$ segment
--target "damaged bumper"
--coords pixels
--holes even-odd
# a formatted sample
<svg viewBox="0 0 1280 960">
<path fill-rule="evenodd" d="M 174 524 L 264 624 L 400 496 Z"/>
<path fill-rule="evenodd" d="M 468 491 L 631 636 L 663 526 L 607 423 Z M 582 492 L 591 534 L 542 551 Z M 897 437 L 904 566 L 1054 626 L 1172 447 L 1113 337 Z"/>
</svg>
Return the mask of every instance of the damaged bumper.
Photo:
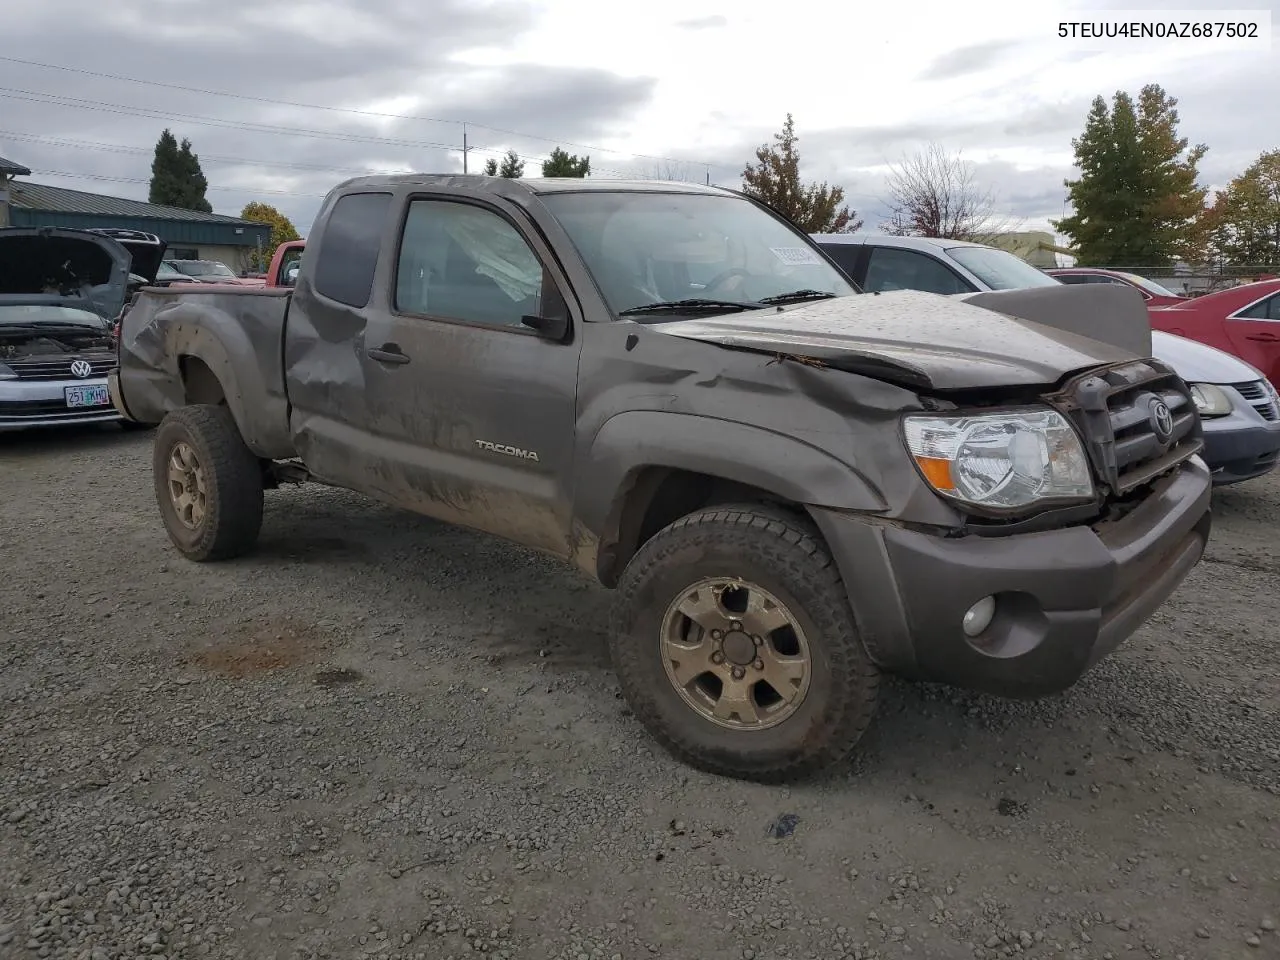
<svg viewBox="0 0 1280 960">
<path fill-rule="evenodd" d="M 813 510 L 841 570 L 864 642 L 872 658 L 883 668 L 916 679 L 940 682 L 1005 696 L 1038 696 L 1066 689 L 1138 629 L 1173 592 L 1200 559 L 1210 531 L 1211 474 L 1200 458 L 1192 458 L 1124 518 L 1094 525 L 1001 537 L 943 538 L 832 511 Z M 996 601 L 990 625 L 971 638 L 961 626 L 967 612 L 988 597 Z"/>
</svg>

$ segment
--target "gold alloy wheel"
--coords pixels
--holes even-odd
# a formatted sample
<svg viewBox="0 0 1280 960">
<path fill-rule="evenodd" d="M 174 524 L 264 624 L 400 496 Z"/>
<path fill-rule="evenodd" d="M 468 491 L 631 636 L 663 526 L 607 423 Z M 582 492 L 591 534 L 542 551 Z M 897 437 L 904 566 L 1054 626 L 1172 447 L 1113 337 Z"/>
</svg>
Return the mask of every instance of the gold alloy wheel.
<svg viewBox="0 0 1280 960">
<path fill-rule="evenodd" d="M 186 442 L 180 441 L 174 444 L 169 457 L 167 478 L 170 497 L 177 517 L 189 529 L 197 529 L 204 520 L 207 507 L 207 490 L 204 470 L 193 448 Z"/>
<path fill-rule="evenodd" d="M 704 580 L 689 588 L 670 605 L 662 621 L 661 650 L 667 677 L 688 706 L 705 719 L 733 730 L 762 730 L 775 726 L 796 713 L 809 689 L 812 669 L 808 642 L 794 615 L 771 593 L 751 583 L 737 579 L 717 578 Z"/>
</svg>

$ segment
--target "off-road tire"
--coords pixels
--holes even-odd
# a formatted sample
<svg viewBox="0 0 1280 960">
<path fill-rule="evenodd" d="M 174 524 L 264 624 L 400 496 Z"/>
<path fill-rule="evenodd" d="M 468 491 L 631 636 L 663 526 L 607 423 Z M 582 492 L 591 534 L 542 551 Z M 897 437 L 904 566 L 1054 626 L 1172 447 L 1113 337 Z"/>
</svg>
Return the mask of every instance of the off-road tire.
<svg viewBox="0 0 1280 960">
<path fill-rule="evenodd" d="M 171 541 L 184 556 L 197 563 L 230 559 L 247 553 L 255 544 L 260 531 L 263 513 L 263 478 L 260 462 L 244 442 L 228 407 L 216 405 L 189 405 L 168 413 L 158 427 L 153 446 L 153 470 L 155 493 L 165 527 Z M 168 488 L 169 459 L 175 446 L 182 441 L 191 447 L 204 471 L 207 489 L 203 521 L 194 529 L 188 528 L 179 518 Z"/>
<path fill-rule="evenodd" d="M 860 641 L 842 580 L 820 534 L 806 518 L 766 504 L 743 504 L 706 508 L 675 521 L 645 543 L 625 567 L 619 582 L 610 633 L 611 655 L 622 690 L 632 710 L 651 735 L 680 760 L 714 774 L 768 783 L 797 779 L 848 758 L 873 718 L 880 674 Z M 763 588 L 788 607 L 807 636 L 812 664 L 809 690 L 796 713 L 769 730 L 729 730 L 710 722 L 687 705 L 665 673 L 660 636 L 667 607 L 685 590 L 708 577 L 737 577 Z"/>
</svg>

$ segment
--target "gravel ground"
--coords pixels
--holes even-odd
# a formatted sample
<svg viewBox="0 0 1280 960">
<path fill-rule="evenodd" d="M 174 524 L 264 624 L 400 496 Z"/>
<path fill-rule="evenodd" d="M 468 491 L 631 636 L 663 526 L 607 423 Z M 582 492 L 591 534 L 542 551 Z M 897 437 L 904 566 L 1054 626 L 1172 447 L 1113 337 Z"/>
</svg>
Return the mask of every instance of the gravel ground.
<svg viewBox="0 0 1280 960">
<path fill-rule="evenodd" d="M 1219 493 L 1210 555 L 1153 622 L 1069 693 L 1040 702 L 1005 702 L 934 687 L 892 683 L 854 766 L 789 790 L 722 781 L 682 767 L 653 747 L 619 699 L 602 644 L 609 593 L 531 553 L 315 486 L 270 492 L 260 552 L 234 564 L 197 566 L 181 560 L 166 542 L 151 492 L 148 437 L 104 429 L 0 439 L 0 939 L 1 957 L 429 958 L 742 958 L 1280 957 L 1280 675 L 1277 671 L 1280 476 Z M 790 837 L 771 838 L 769 824 L 787 813 L 798 817 Z"/>
</svg>

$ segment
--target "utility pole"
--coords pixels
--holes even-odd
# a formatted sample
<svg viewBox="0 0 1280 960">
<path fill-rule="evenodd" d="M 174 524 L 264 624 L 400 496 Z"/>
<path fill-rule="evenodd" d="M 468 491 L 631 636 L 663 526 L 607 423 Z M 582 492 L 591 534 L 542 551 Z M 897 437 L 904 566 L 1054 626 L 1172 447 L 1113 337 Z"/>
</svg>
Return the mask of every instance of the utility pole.
<svg viewBox="0 0 1280 960">
<path fill-rule="evenodd" d="M 468 153 L 469 149 L 468 145 L 466 124 L 465 121 L 462 125 L 463 139 L 463 146 L 462 150 L 463 156 L 464 175 L 468 174 Z"/>
</svg>

